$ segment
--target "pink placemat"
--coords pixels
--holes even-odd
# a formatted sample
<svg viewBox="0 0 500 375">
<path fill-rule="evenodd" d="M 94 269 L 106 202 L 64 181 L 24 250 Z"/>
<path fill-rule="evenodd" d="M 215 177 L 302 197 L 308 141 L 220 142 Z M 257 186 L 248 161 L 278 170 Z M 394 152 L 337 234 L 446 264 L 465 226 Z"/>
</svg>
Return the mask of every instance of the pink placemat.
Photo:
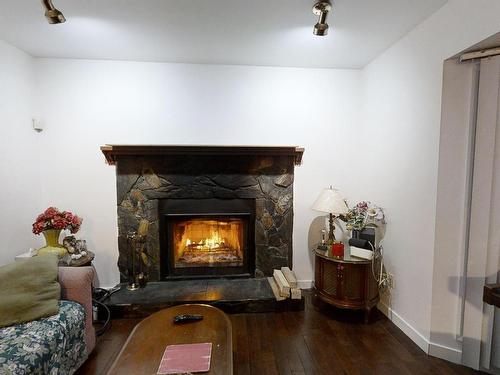
<svg viewBox="0 0 500 375">
<path fill-rule="evenodd" d="M 195 344 L 187 344 L 171 345 L 167 346 L 164 353 L 157 373 L 158 375 L 184 373 L 189 372 L 193 373 L 200 372 L 208 372 L 210 369 L 212 343 L 199 343 Z"/>
</svg>

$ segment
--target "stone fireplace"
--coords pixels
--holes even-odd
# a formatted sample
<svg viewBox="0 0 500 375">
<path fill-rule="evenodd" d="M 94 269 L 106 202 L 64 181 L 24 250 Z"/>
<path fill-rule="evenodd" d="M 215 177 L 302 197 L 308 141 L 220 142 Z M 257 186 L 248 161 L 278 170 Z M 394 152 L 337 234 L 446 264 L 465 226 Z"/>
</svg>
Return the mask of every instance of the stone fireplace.
<svg viewBox="0 0 500 375">
<path fill-rule="evenodd" d="M 133 264 L 137 272 L 143 272 L 151 282 L 178 278 L 223 277 L 260 277 L 272 275 L 273 269 L 292 265 L 293 192 L 294 166 L 300 163 L 303 150 L 295 147 L 205 146 L 139 146 L 111 145 L 101 147 L 109 164 L 116 165 L 117 182 L 119 269 L 122 282 L 128 281 Z"/>
</svg>

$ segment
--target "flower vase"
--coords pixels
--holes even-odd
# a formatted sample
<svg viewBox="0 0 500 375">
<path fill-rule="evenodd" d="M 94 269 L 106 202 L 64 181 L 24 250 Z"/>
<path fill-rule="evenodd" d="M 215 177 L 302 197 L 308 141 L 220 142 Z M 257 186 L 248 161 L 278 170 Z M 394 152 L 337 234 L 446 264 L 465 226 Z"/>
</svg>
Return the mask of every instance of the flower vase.
<svg viewBox="0 0 500 375">
<path fill-rule="evenodd" d="M 46 246 L 42 247 L 38 250 L 38 255 L 52 254 L 56 254 L 60 259 L 66 255 L 67 251 L 65 247 L 59 243 L 59 238 L 61 230 L 59 229 L 47 229 L 42 232 L 45 238 L 46 242 Z"/>
</svg>

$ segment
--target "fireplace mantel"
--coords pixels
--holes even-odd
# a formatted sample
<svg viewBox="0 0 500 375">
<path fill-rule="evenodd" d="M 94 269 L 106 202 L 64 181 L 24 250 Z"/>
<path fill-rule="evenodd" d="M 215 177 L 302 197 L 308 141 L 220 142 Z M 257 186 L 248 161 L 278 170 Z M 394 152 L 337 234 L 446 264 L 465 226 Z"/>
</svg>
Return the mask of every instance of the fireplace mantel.
<svg viewBox="0 0 500 375">
<path fill-rule="evenodd" d="M 174 156 L 180 155 L 219 156 L 294 156 L 295 165 L 300 165 L 302 160 L 304 149 L 296 146 L 234 146 L 212 145 L 103 145 L 101 150 L 105 156 L 107 162 L 111 165 L 115 165 L 118 157 L 123 156 L 161 156 L 165 155 Z"/>
</svg>

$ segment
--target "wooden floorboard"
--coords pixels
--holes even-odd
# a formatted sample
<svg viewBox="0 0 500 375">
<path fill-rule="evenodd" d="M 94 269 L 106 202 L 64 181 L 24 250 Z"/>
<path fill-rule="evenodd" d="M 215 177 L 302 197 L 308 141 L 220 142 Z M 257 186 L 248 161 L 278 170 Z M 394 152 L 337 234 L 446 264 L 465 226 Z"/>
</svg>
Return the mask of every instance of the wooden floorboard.
<svg viewBox="0 0 500 375">
<path fill-rule="evenodd" d="M 291 312 L 229 315 L 233 328 L 234 375 L 317 375 L 352 374 L 477 374 L 473 370 L 444 361 L 427 355 L 388 319 L 378 312 L 372 315 L 370 324 L 364 325 L 362 313 L 340 310 L 325 306 L 318 310 L 312 306 L 310 293 L 305 291 L 306 301 L 305 311 Z M 105 375 L 133 328 L 140 321 L 136 319 L 121 319 L 112 321 L 110 329 L 98 339 L 96 347 L 85 364 L 77 371 L 75 375 Z"/>
</svg>

